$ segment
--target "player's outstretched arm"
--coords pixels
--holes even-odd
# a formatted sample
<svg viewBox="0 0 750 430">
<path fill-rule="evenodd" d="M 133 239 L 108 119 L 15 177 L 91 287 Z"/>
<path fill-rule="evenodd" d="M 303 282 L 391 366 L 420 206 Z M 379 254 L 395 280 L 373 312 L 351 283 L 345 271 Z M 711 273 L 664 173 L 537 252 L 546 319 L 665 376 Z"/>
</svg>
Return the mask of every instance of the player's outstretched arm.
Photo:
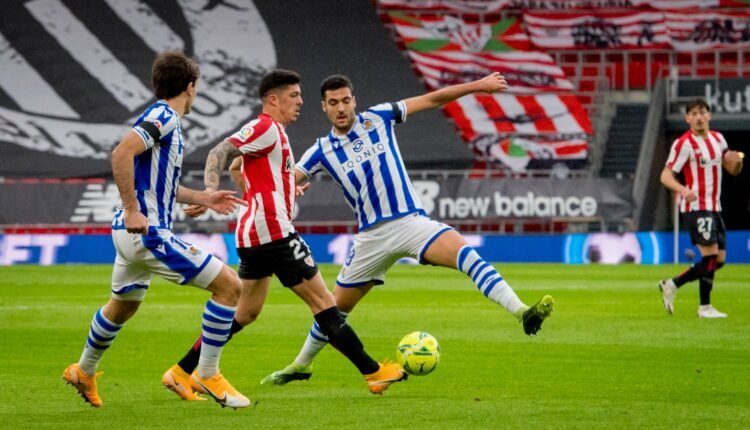
<svg viewBox="0 0 750 430">
<path fill-rule="evenodd" d="M 677 180 L 673 171 L 669 167 L 665 167 L 662 171 L 660 178 L 663 185 L 669 189 L 677 193 L 684 199 L 688 201 L 692 201 L 697 199 L 697 197 L 693 191 L 683 185 Z"/>
<path fill-rule="evenodd" d="M 221 214 L 226 215 L 232 213 L 238 205 L 248 206 L 245 201 L 236 197 L 236 191 L 223 190 L 213 191 L 210 190 L 200 191 L 181 186 L 177 190 L 176 201 L 192 205 L 197 205 L 211 209 Z"/>
<path fill-rule="evenodd" d="M 148 222 L 145 216 L 139 211 L 139 207 L 136 199 L 134 185 L 134 157 L 147 150 L 142 140 L 135 131 L 129 131 L 122 139 L 114 149 L 112 153 L 112 158 L 111 162 L 114 179 L 119 191 L 122 200 L 124 212 L 124 220 L 127 231 L 133 233 L 146 233 L 148 229 Z"/>
<path fill-rule="evenodd" d="M 449 86 L 420 96 L 414 97 L 404 100 L 406 105 L 408 116 L 424 110 L 436 108 L 466 95 L 480 92 L 490 94 L 500 91 L 505 91 L 508 87 L 505 77 L 495 72 L 481 79 L 466 83 Z"/>
</svg>

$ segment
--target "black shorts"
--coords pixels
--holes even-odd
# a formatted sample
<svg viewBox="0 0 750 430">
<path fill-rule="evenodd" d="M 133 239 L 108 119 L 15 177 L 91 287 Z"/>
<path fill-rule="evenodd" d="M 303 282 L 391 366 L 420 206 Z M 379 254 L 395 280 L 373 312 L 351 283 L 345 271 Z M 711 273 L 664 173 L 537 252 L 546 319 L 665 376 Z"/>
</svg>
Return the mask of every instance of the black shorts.
<svg viewBox="0 0 750 430">
<path fill-rule="evenodd" d="M 689 232 L 692 244 L 706 246 L 717 244 L 720 250 L 726 250 L 726 229 L 721 216 L 720 212 L 708 211 L 695 211 L 681 214 L 684 226 Z"/>
<path fill-rule="evenodd" d="M 255 247 L 245 248 L 237 248 L 240 264 L 238 273 L 240 278 L 253 280 L 276 275 L 284 287 L 290 288 L 314 277 L 318 271 L 317 265 L 313 259 L 309 247 L 297 233 L 293 234 L 283 239 Z"/>
</svg>

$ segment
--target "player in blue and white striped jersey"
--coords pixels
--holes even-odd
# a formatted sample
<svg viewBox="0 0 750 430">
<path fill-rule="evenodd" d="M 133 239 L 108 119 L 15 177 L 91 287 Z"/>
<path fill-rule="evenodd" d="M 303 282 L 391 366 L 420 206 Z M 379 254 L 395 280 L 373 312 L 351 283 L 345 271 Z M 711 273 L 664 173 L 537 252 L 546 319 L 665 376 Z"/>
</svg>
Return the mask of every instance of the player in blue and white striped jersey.
<svg viewBox="0 0 750 430">
<path fill-rule="evenodd" d="M 337 182 L 358 219 L 359 232 L 354 238 L 354 244 L 338 276 L 334 293 L 338 307 L 342 313 L 348 314 L 373 286 L 384 283 L 386 271 L 402 257 L 415 257 L 422 263 L 458 269 L 467 274 L 484 296 L 508 310 L 522 323 L 526 334 L 533 335 L 539 331 L 543 321 L 553 310 L 553 299 L 546 295 L 532 307 L 525 305 L 494 267 L 484 261 L 457 231 L 446 225 L 428 218 L 407 174 L 399 149 L 394 128 L 409 116 L 424 110 L 436 108 L 465 95 L 478 92 L 491 93 L 507 89 L 507 81 L 496 72 L 480 80 L 447 87 L 419 96 L 392 103 L 379 104 L 360 113 L 355 113 L 356 101 L 350 80 L 342 75 L 334 75 L 324 80 L 321 87 L 322 107 L 332 125 L 331 131 L 309 148 L 297 163 L 295 179 L 298 184 L 305 183 L 314 173 L 325 172 Z M 264 378 L 262 382 L 280 385 L 296 379 L 310 378 L 314 358 L 327 343 L 327 338 L 314 323 L 303 347 L 293 364 Z"/>
<path fill-rule="evenodd" d="M 191 285 L 210 291 L 212 296 L 206 304 L 203 314 L 203 344 L 209 346 L 202 349 L 198 369 L 192 377 L 194 383 L 224 406 L 249 407 L 250 401 L 231 386 L 218 371 L 219 356 L 229 335 L 240 292 L 241 284 L 236 272 L 208 253 L 180 240 L 171 231 L 175 202 L 202 205 L 224 214 L 232 213 L 237 204 L 245 204 L 230 191 L 201 192 L 180 186 L 181 167 L 185 147 L 180 126 L 180 117 L 188 113 L 196 97 L 199 69 L 195 62 L 180 52 L 165 52 L 158 55 L 153 65 L 152 80 L 158 101 L 149 107 L 117 145 L 112 154 L 112 172 L 123 202 L 113 220 L 112 233 L 116 254 L 113 270 L 111 298 L 94 316 L 83 352 L 79 361 L 65 368 L 63 378 L 75 387 L 85 400 L 96 408 L 103 404 L 96 387 L 98 363 L 122 327 L 137 311 L 155 273 L 174 283 Z M 190 386 L 190 376 L 168 373 L 164 378 L 165 386 Z M 181 377 L 181 385 L 173 383 Z"/>
<path fill-rule="evenodd" d="M 172 229 L 173 210 L 180 177 L 184 148 L 180 126 L 180 116 L 163 100 L 159 100 L 147 108 L 136 121 L 132 130 L 141 141 L 144 151 L 134 157 L 134 184 L 139 210 L 147 219 L 149 225 L 164 229 Z M 112 230 L 125 230 L 124 217 L 124 209 L 121 205 L 117 210 L 113 219 Z"/>
</svg>

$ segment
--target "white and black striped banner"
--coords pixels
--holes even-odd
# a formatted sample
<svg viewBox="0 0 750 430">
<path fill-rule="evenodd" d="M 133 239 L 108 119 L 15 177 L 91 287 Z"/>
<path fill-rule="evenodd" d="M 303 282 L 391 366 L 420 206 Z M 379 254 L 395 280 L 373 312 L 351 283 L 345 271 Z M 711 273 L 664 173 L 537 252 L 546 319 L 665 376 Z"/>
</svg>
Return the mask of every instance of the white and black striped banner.
<svg viewBox="0 0 750 430">
<path fill-rule="evenodd" d="M 198 96 L 192 112 L 182 120 L 188 153 L 215 143 L 257 113 L 259 104 L 256 94 L 260 75 L 276 65 L 276 53 L 271 35 L 252 0 L 233 0 L 229 2 L 198 0 L 113 0 L 91 1 L 69 0 L 3 1 L 0 23 L 0 135 L 0 157 L 9 162 L 3 173 L 12 174 L 25 167 L 31 172 L 41 170 L 37 163 L 55 163 L 64 171 L 66 166 L 82 175 L 108 172 L 107 158 L 111 149 L 128 130 L 141 111 L 155 100 L 150 82 L 152 62 L 157 53 L 169 49 L 182 50 L 196 59 L 201 67 Z M 39 155 L 33 164 L 28 161 L 33 154 Z"/>
</svg>

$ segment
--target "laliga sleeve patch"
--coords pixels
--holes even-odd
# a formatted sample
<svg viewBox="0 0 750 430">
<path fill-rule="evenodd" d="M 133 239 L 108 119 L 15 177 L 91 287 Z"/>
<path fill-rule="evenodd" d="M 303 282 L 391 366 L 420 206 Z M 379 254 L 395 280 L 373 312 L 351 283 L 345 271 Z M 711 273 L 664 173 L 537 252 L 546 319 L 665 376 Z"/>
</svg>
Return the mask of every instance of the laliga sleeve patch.
<svg viewBox="0 0 750 430">
<path fill-rule="evenodd" d="M 254 131 L 254 130 L 253 126 L 247 125 L 241 129 L 239 133 L 239 137 L 242 142 L 246 141 L 253 135 Z"/>
</svg>

